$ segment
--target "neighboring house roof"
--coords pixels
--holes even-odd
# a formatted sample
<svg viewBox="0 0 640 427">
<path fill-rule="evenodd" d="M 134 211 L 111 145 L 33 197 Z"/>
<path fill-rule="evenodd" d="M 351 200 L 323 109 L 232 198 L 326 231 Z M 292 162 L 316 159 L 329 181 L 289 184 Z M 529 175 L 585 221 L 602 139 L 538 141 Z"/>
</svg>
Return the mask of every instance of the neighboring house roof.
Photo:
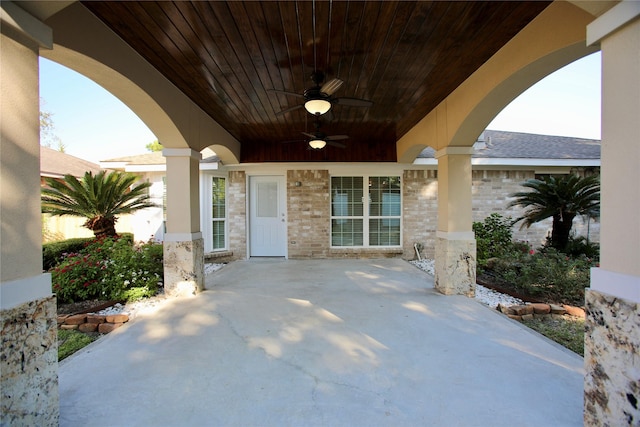
<svg viewBox="0 0 640 427">
<path fill-rule="evenodd" d="M 65 174 L 70 174 L 76 177 L 82 177 L 87 172 L 97 173 L 102 170 L 98 164 L 55 150 L 42 146 L 40 148 L 40 173 L 41 177 L 63 178 Z"/>
<path fill-rule="evenodd" d="M 160 151 L 142 154 L 122 157 L 106 160 L 100 162 L 101 167 L 108 169 L 118 169 L 133 172 L 162 171 L 166 169 L 166 159 Z M 210 150 L 203 150 L 203 157 L 200 161 L 201 169 L 210 169 L 206 165 L 214 166 L 213 169 L 217 169 L 219 159 L 215 153 Z"/>
<path fill-rule="evenodd" d="M 567 137 L 489 130 L 485 130 L 474 145 L 474 152 L 471 159 L 473 164 L 513 165 L 564 166 L 600 166 L 601 141 L 597 140 Z M 435 152 L 433 148 L 428 147 L 419 154 L 416 163 L 425 164 L 437 163 L 434 157 Z"/>
<path fill-rule="evenodd" d="M 600 166 L 600 150 L 601 142 L 597 140 L 567 137 L 489 130 L 485 130 L 475 143 L 472 158 L 472 165 L 517 166 L 585 166 Z M 166 160 L 161 151 L 112 159 L 99 162 L 102 168 L 109 169 L 119 169 L 133 172 L 162 171 L 166 169 Z M 419 154 L 414 164 L 421 165 L 437 165 L 434 148 L 428 147 Z M 219 158 L 210 150 L 203 150 L 203 158 L 200 162 L 200 169 L 217 169 Z"/>
<path fill-rule="evenodd" d="M 142 154 L 127 156 L 112 159 L 101 161 L 101 163 L 122 163 L 129 164 L 146 165 L 150 165 L 165 164 L 165 158 L 160 151 Z"/>
</svg>

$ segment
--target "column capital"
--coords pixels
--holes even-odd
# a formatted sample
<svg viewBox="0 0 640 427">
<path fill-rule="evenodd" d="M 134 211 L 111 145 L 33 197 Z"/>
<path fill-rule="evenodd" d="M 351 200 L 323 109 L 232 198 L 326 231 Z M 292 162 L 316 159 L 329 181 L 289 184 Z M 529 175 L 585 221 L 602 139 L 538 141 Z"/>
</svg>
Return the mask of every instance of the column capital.
<svg viewBox="0 0 640 427">
<path fill-rule="evenodd" d="M 448 146 L 435 152 L 434 157 L 437 159 L 444 156 L 449 155 L 472 155 L 474 151 L 474 147 Z"/>
<path fill-rule="evenodd" d="M 190 157 L 194 159 L 200 160 L 202 156 L 201 157 L 201 153 L 200 153 L 190 148 L 165 148 L 161 151 L 164 157 Z"/>
<path fill-rule="evenodd" d="M 1 25 L 9 27 L 18 33 L 34 42 L 42 48 L 53 49 L 53 40 L 52 29 L 11 1 L 3 1 L 0 5 L 0 19 Z"/>
<path fill-rule="evenodd" d="M 467 240 L 467 241 L 471 240 L 475 240 L 475 233 L 472 231 L 464 231 L 452 232 L 436 230 L 436 237 L 447 240 L 460 240 L 462 241 Z"/>
<path fill-rule="evenodd" d="M 623 0 L 587 26 L 587 47 L 596 44 L 623 26 L 640 17 L 640 2 L 629 0 Z"/>
<path fill-rule="evenodd" d="M 177 242 L 194 241 L 203 238 L 202 232 L 195 232 L 191 233 L 165 233 L 163 239 L 164 241 Z"/>
</svg>

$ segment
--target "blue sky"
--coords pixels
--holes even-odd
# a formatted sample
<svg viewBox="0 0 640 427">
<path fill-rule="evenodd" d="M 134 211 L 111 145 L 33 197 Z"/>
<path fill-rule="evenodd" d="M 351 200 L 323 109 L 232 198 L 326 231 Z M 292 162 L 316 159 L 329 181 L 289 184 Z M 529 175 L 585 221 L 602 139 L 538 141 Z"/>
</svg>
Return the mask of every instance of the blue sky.
<svg viewBox="0 0 640 427">
<path fill-rule="evenodd" d="M 138 117 L 124 104 L 92 81 L 67 68 L 45 59 L 40 58 L 40 95 L 43 102 L 41 110 L 51 113 L 56 135 L 63 143 L 67 154 L 95 162 L 108 159 L 147 152 L 145 146 L 157 138 Z M 525 92 L 504 109 L 489 125 L 487 129 L 600 139 L 600 54 L 596 53 L 575 62 L 552 74 Z"/>
</svg>

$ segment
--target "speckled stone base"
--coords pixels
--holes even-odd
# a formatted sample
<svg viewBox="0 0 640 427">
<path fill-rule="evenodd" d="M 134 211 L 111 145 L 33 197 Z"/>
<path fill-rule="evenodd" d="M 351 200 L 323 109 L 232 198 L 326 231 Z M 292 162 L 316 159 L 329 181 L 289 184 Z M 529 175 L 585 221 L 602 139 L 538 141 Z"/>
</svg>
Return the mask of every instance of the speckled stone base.
<svg viewBox="0 0 640 427">
<path fill-rule="evenodd" d="M 1 370 L 0 388 L 1 392 L 0 407 L 0 426 L 57 426 L 59 416 L 56 303 L 55 296 L 31 301 L 10 309 L 0 311 L 0 320 L 2 327 L 2 344 L 0 356 Z"/>
<path fill-rule="evenodd" d="M 640 345 L 640 317 L 639 304 L 588 289 L 586 293 L 586 307 L 587 311 L 585 345 L 585 401 L 584 422 L 585 426 L 640 426 L 640 356 L 638 352 Z"/>
<path fill-rule="evenodd" d="M 435 259 L 435 288 L 444 295 L 465 295 L 472 298 L 475 296 L 476 278 L 476 244 L 475 240 L 451 240 L 440 237 L 436 238 Z"/>
<path fill-rule="evenodd" d="M 164 281 L 165 293 L 170 296 L 191 296 L 196 294 L 204 289 L 204 239 L 197 239 L 192 241 L 173 242 L 169 241 L 164 241 Z"/>
</svg>

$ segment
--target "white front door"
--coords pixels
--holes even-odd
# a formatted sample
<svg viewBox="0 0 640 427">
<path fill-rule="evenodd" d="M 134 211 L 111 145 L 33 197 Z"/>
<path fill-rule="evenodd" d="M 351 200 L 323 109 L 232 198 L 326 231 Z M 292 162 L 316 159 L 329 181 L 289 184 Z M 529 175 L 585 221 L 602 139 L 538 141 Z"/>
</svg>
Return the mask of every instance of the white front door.
<svg viewBox="0 0 640 427">
<path fill-rule="evenodd" d="M 250 178 L 250 188 L 249 209 L 250 213 L 249 222 L 250 256 L 286 256 L 286 226 L 285 180 L 283 176 L 255 176 Z"/>
</svg>

